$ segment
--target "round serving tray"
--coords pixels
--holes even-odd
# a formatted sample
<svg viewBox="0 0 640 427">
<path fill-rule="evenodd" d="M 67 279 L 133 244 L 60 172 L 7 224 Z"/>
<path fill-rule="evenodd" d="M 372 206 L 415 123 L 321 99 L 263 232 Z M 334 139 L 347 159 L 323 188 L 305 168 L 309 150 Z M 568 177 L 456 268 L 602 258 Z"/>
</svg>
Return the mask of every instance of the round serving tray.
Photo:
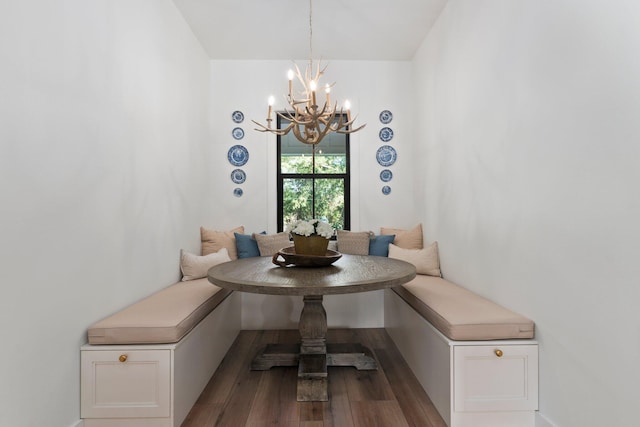
<svg viewBox="0 0 640 427">
<path fill-rule="evenodd" d="M 294 245 L 293 246 L 281 249 L 275 254 L 273 256 L 272 260 L 273 264 L 283 267 L 291 265 L 302 267 L 318 267 L 329 266 L 342 257 L 342 254 L 336 251 L 328 250 L 324 256 L 296 254 Z M 284 260 L 279 260 L 280 257 Z"/>
</svg>

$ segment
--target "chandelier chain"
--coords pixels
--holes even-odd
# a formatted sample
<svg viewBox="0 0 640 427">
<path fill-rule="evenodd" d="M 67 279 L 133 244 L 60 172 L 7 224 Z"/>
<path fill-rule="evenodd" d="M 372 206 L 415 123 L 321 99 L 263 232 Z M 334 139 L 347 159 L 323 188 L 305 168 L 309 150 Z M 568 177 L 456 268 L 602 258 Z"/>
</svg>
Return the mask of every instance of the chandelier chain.
<svg viewBox="0 0 640 427">
<path fill-rule="evenodd" d="M 312 0 L 309 0 L 309 51 L 310 49 L 309 63 L 310 69 L 312 69 L 313 53 L 312 37 L 313 37 L 312 16 Z"/>
</svg>

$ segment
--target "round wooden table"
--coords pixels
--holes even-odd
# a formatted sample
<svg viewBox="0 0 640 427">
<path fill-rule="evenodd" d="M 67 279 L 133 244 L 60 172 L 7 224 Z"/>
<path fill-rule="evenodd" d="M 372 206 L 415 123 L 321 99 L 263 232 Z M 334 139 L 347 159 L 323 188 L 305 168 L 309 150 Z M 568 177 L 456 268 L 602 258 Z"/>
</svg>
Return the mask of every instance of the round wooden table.
<svg viewBox="0 0 640 427">
<path fill-rule="evenodd" d="M 241 259 L 217 265 L 208 271 L 208 280 L 217 286 L 237 291 L 262 294 L 302 296 L 304 303 L 299 322 L 301 344 L 294 347 L 280 344 L 269 344 L 253 361 L 252 370 L 266 370 L 276 366 L 298 366 L 297 401 L 327 401 L 327 366 L 353 366 L 361 370 L 378 368 L 370 350 L 359 344 L 326 344 L 327 321 L 326 313 L 322 303 L 323 295 L 328 295 L 371 291 L 398 286 L 412 280 L 417 272 L 412 264 L 399 260 L 385 257 L 344 255 L 331 266 L 309 268 L 292 266 L 282 267 L 274 265 L 271 257 L 256 257 Z"/>
</svg>

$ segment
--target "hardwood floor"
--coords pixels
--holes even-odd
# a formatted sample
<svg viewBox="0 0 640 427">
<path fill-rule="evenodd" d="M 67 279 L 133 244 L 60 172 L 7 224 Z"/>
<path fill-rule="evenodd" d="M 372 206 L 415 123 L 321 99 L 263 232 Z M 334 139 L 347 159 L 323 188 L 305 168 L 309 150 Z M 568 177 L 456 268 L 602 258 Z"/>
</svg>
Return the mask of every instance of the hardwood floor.
<svg viewBox="0 0 640 427">
<path fill-rule="evenodd" d="M 350 367 L 329 367 L 329 402 L 296 402 L 297 367 L 277 367 L 267 371 L 252 371 L 248 368 L 259 348 L 268 343 L 292 343 L 300 341 L 298 330 L 260 331 L 242 331 L 184 422 L 181 427 L 200 427 L 219 426 L 223 427 L 262 426 L 303 427 L 402 427 L 406 426 L 427 427 L 447 427 L 384 329 L 329 329 L 328 342 L 360 342 L 372 349 L 379 365 L 378 371 L 359 371 Z"/>
</svg>

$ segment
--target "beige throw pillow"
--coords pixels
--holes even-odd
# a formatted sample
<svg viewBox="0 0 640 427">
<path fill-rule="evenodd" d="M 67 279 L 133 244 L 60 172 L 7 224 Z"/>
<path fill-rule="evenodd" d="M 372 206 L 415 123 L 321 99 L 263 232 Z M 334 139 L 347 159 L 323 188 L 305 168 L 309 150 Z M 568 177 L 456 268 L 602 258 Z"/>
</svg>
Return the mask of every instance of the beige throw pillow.
<svg viewBox="0 0 640 427">
<path fill-rule="evenodd" d="M 198 279 L 206 277 L 209 269 L 214 266 L 226 262 L 231 261 L 228 252 L 226 248 L 221 248 L 218 252 L 212 253 L 204 256 L 200 256 L 181 250 L 181 269 L 183 276 L 182 281 L 186 281 Z"/>
<path fill-rule="evenodd" d="M 409 230 L 389 228 L 381 227 L 381 235 L 390 235 L 395 234 L 396 236 L 393 243 L 401 248 L 408 249 L 423 249 L 423 233 L 422 224 L 420 224 Z"/>
<path fill-rule="evenodd" d="M 226 248 L 232 261 L 238 259 L 234 233 L 244 234 L 244 226 L 240 226 L 228 231 L 223 231 L 209 230 L 202 227 L 200 228 L 201 234 L 201 255 L 207 255 L 218 251 L 222 248 Z"/>
<path fill-rule="evenodd" d="M 355 232 L 344 230 L 337 230 L 337 245 L 338 251 L 344 254 L 359 255 L 368 255 L 369 253 L 370 232 L 366 231 L 362 232 Z"/>
<path fill-rule="evenodd" d="M 405 249 L 393 244 L 389 244 L 389 258 L 399 259 L 413 264 L 416 268 L 416 272 L 420 274 L 441 277 L 437 242 L 435 242 L 425 248 L 421 249 Z"/>
<path fill-rule="evenodd" d="M 277 253 L 281 249 L 286 247 L 293 246 L 289 239 L 289 233 L 285 232 L 281 232 L 276 234 L 266 235 L 258 234 L 254 234 L 254 238 L 256 239 L 261 256 L 272 256 Z"/>
</svg>

